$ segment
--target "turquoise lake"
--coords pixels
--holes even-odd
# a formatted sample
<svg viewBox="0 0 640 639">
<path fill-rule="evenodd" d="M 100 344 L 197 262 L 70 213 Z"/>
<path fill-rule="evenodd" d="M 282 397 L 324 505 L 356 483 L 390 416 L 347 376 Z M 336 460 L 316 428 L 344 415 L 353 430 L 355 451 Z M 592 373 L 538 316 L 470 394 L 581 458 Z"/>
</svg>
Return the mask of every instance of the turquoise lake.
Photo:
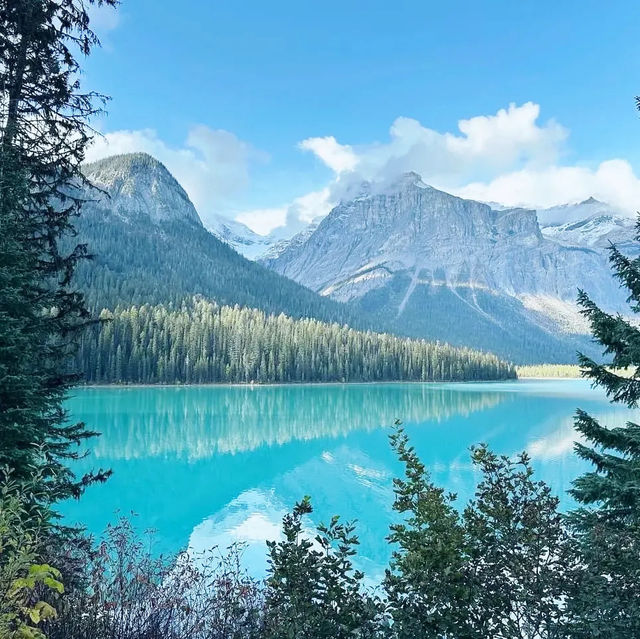
<svg viewBox="0 0 640 639">
<path fill-rule="evenodd" d="M 469 460 L 469 446 L 486 441 L 497 452 L 510 455 L 527 449 L 539 477 L 550 484 L 566 508 L 570 502 L 564 491 L 585 466 L 573 456 L 573 415 L 579 406 L 611 426 L 638 417 L 627 408 L 611 405 L 601 391 L 591 389 L 586 380 L 534 380 L 503 383 L 159 387 L 118 387 L 78 389 L 68 405 L 72 416 L 103 433 L 93 444 L 91 455 L 76 464 L 78 473 L 96 467 L 111 468 L 114 476 L 105 484 L 91 487 L 80 501 L 63 504 L 66 523 L 83 523 L 90 532 L 98 534 L 119 516 L 134 513 L 138 530 L 153 529 L 157 552 L 170 552 L 186 547 L 199 551 L 240 541 L 245 544 L 244 561 L 253 575 L 263 576 L 266 566 L 265 540 L 277 537 L 282 516 L 301 496 L 310 495 L 315 510 L 308 523 L 327 521 L 334 513 L 356 521 L 361 542 L 358 564 L 373 581 L 380 577 L 391 550 L 385 539 L 389 524 L 394 520 L 392 478 L 402 471 L 389 447 L 388 436 L 395 418 L 402 420 L 411 439 L 435 481 L 458 494 L 462 504 L 472 496 L 476 478 Z"/>
</svg>

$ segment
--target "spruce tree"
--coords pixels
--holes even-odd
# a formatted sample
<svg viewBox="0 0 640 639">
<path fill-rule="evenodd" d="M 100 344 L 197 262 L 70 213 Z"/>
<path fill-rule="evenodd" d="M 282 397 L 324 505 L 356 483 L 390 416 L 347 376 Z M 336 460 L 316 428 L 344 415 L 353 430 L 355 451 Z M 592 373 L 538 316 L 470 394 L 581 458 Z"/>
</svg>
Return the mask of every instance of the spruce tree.
<svg viewBox="0 0 640 639">
<path fill-rule="evenodd" d="M 48 502 L 79 494 L 89 481 L 106 476 L 101 473 L 77 479 L 67 465 L 69 459 L 78 456 L 77 446 L 93 434 L 81 424 L 69 423 L 63 407 L 64 397 L 78 377 L 68 370 L 69 357 L 73 354 L 76 333 L 89 319 L 81 296 L 69 286 L 76 264 L 88 254 L 84 245 L 63 249 L 73 231 L 72 223 L 83 202 L 78 189 L 84 182 L 80 168 L 91 133 L 89 118 L 97 112 L 101 96 L 81 90 L 79 58 L 86 56 L 98 42 L 90 28 L 86 4 L 116 4 L 114 0 L 1 0 L 0 5 L 0 466 L 10 466 L 17 481 L 41 477 L 43 500 Z"/>
<path fill-rule="evenodd" d="M 640 636 L 640 488 L 640 425 L 630 422 L 624 427 L 608 428 L 584 411 L 578 411 L 574 424 L 583 441 L 575 444 L 577 455 L 594 467 L 574 481 L 571 493 L 580 506 L 571 515 L 570 520 L 577 534 L 584 571 L 572 602 L 576 637 L 605 637 L 628 638 Z M 637 323 L 619 314 L 615 315 L 602 311 L 584 291 L 579 292 L 579 302 L 583 315 L 588 319 L 594 337 L 604 348 L 604 355 L 611 361 L 609 366 L 579 354 L 583 376 L 592 380 L 595 385 L 604 389 L 613 402 L 636 408 L 640 399 L 640 333 Z M 631 260 L 612 245 L 610 249 L 610 260 L 616 277 L 629 292 L 628 301 L 631 313 L 640 313 L 640 257 Z M 640 242 L 640 219 L 636 228 L 636 239 Z"/>
</svg>

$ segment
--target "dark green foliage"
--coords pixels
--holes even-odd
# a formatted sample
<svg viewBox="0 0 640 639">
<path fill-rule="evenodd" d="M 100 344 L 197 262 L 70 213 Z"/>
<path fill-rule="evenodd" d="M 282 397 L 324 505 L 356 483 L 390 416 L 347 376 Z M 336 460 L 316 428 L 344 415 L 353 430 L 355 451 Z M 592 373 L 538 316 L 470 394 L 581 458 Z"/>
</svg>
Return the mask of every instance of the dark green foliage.
<svg viewBox="0 0 640 639">
<path fill-rule="evenodd" d="M 640 460 L 640 425 L 630 422 L 625 427 L 608 429 L 584 411 L 578 411 L 575 422 L 576 429 L 584 441 L 575 444 L 577 455 L 595 467 L 574 481 L 571 493 L 581 506 L 571 516 L 571 521 L 578 536 L 585 569 L 572 602 L 576 621 L 575 637 L 631 638 L 640 636 Z M 635 324 L 619 315 L 614 316 L 601 311 L 584 292 L 580 292 L 579 301 L 583 313 L 590 323 L 593 335 L 606 354 L 613 357 L 612 368 L 606 368 L 585 355 L 579 357 L 583 375 L 605 390 L 613 401 L 637 408 L 640 391 L 640 332 Z M 611 262 L 616 276 L 629 293 L 630 310 L 634 313 L 640 312 L 640 258 L 629 259 L 616 248 L 611 246 Z M 630 376 L 620 375 L 615 369 L 629 367 L 636 371 Z M 640 221 L 636 239 L 640 242 Z"/>
<path fill-rule="evenodd" d="M 493 355 L 470 350 L 369 332 L 356 331 L 348 327 L 309 319 L 295 320 L 283 315 L 273 316 L 257 310 L 222 306 L 197 299 L 174 310 L 163 306 L 142 306 L 102 313 L 101 317 L 110 321 L 84 334 L 78 354 L 78 364 L 90 382 L 187 383 L 220 382 L 346 382 L 400 380 L 410 381 L 506 379 L 515 377 L 514 368 Z"/>
<path fill-rule="evenodd" d="M 413 637 L 458 637 L 464 615 L 462 607 L 471 599 L 464 568 L 466 559 L 464 529 L 454 505 L 455 496 L 434 485 L 403 430 L 399 430 L 390 437 L 392 445 L 405 468 L 405 478 L 394 480 L 395 500 L 393 508 L 404 517 L 402 522 L 391 527 L 390 542 L 397 545 L 385 578 L 385 586 L 395 634 L 400 639 L 409 639 Z"/>
<path fill-rule="evenodd" d="M 72 235 L 72 221 L 81 204 L 72 187 L 82 179 L 80 168 L 90 136 L 87 119 L 96 112 L 94 94 L 82 92 L 78 81 L 79 67 L 75 56 L 88 54 L 97 41 L 89 26 L 85 3 L 75 0 L 6 0 L 0 4 L 0 464 L 13 467 L 15 479 L 26 481 L 36 472 L 51 501 L 79 494 L 92 476 L 77 480 L 67 466 L 68 459 L 77 456 L 77 446 L 92 434 L 81 424 L 68 424 L 61 404 L 68 389 L 78 378 L 65 366 L 74 346 L 74 333 L 88 320 L 82 297 L 68 287 L 76 263 L 86 255 L 82 245 L 62 249 L 62 237 Z"/>
<path fill-rule="evenodd" d="M 543 481 L 534 481 L 529 457 L 523 452 L 515 460 L 504 456 L 497 456 L 482 445 L 473 451 L 473 461 L 483 475 L 476 489 L 475 499 L 465 509 L 463 517 L 469 553 L 467 570 L 468 582 L 474 588 L 469 613 L 474 637 L 536 637 L 557 638 L 570 636 L 564 602 L 571 589 L 577 567 L 572 541 L 564 527 L 562 517 L 558 510 L 558 500 Z"/>
<path fill-rule="evenodd" d="M 59 580 L 60 574 L 57 569 L 41 561 L 42 542 L 47 533 L 48 523 L 43 517 L 39 506 L 46 498 L 46 494 L 31 495 L 40 491 L 39 477 L 35 476 L 30 482 L 16 482 L 8 473 L 1 473 L 0 479 L 0 636 L 4 639 L 44 639 L 41 629 L 44 620 L 55 618 L 57 612 L 51 605 L 40 598 L 42 593 L 63 592 L 64 588 Z"/>
<path fill-rule="evenodd" d="M 391 529 L 390 541 L 397 546 L 383 583 L 384 599 L 364 585 L 364 575 L 356 568 L 357 537 L 353 523 L 344 524 L 337 517 L 313 531 L 305 526 L 305 516 L 312 512 L 309 498 L 304 499 L 283 519 L 282 538 L 268 543 L 269 565 L 266 583 L 259 583 L 248 577 L 240 565 L 241 548 L 232 547 L 229 552 L 183 553 L 167 558 L 154 556 L 151 544 L 139 538 L 127 520 L 109 528 L 99 544 L 75 536 L 47 553 L 64 576 L 65 593 L 45 592 L 44 597 L 59 613 L 44 626 L 50 639 L 319 639 L 330 638 L 414 639 L 567 639 L 590 635 L 588 630 L 598 626 L 592 614 L 578 617 L 576 605 L 566 603 L 588 580 L 578 574 L 582 566 L 557 510 L 558 501 L 543 482 L 534 481 L 529 459 L 524 453 L 515 459 L 497 456 L 483 446 L 474 450 L 471 458 L 480 475 L 475 497 L 461 513 L 456 507 L 456 497 L 435 486 L 401 428 L 392 437 L 392 443 L 405 467 L 405 477 L 395 480 L 395 509 L 402 517 Z M 626 551 L 613 549 L 605 564 L 611 567 Z"/>
<path fill-rule="evenodd" d="M 86 205 L 77 224 L 79 238 L 88 245 L 93 258 L 78 267 L 74 281 L 75 285 L 85 292 L 89 307 L 97 313 L 103 309 L 148 304 L 178 305 L 198 294 L 221 305 L 238 305 L 262 309 L 268 313 L 285 313 L 293 317 L 312 317 L 326 321 L 336 321 L 368 328 L 367 322 L 346 306 L 321 296 L 294 282 L 244 258 L 205 229 L 201 224 L 178 220 L 156 222 L 122 219 L 110 210 L 107 203 Z"/>
<path fill-rule="evenodd" d="M 328 526 L 319 525 L 315 543 L 303 533 L 303 516 L 312 512 L 309 498 L 305 496 L 283 520 L 283 540 L 279 542 L 268 542 L 269 554 L 269 574 L 267 582 L 264 637 L 270 639 L 340 639 L 381 637 L 385 627 L 379 602 L 362 589 L 363 574 L 353 568 L 352 561 L 358 541 L 353 524 L 341 524 L 335 516 Z"/>
<path fill-rule="evenodd" d="M 524 453 L 516 460 L 497 456 L 483 446 L 473 450 L 472 459 L 482 476 L 474 498 L 461 515 L 454 507 L 456 497 L 434 485 L 403 431 L 399 430 L 392 437 L 392 444 L 405 466 L 405 478 L 394 480 L 396 497 L 394 509 L 406 516 L 403 522 L 393 526 L 390 541 L 398 544 L 385 580 L 395 636 L 401 639 L 414 637 L 463 639 L 553 637 L 568 637 L 564 604 L 572 583 L 574 566 L 571 542 L 563 527 L 557 500 L 543 482 L 534 482 L 529 458 Z"/>
</svg>

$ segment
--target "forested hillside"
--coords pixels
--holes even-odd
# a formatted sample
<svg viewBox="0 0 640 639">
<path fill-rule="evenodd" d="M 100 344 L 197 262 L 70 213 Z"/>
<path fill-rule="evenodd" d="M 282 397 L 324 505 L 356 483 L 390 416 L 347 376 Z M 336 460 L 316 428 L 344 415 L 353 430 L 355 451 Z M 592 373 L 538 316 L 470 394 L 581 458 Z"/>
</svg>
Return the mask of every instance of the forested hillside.
<svg viewBox="0 0 640 639">
<path fill-rule="evenodd" d="M 282 314 L 273 316 L 254 309 L 224 306 L 200 299 L 196 299 L 175 308 L 163 305 L 120 308 L 113 313 L 104 310 L 101 317 L 109 321 L 86 332 L 80 345 L 77 364 L 84 371 L 88 382 L 179 383 L 231 382 L 359 382 L 393 380 L 420 381 L 457 381 L 513 378 L 515 374 L 513 367 L 491 354 L 419 340 L 404 339 L 385 334 L 358 331 L 342 325 L 323 323 L 313 319 L 295 320 Z"/>
<path fill-rule="evenodd" d="M 283 312 L 294 317 L 314 317 L 322 320 L 345 322 L 367 328 L 368 324 L 347 306 L 325 298 L 294 282 L 244 258 L 204 228 L 187 194 L 164 166 L 149 155 L 138 153 L 111 157 L 84 167 L 85 176 L 102 191 L 90 190 L 83 195 L 93 200 L 83 204 L 81 216 L 74 222 L 79 235 L 73 240 L 85 243 L 93 259 L 79 264 L 73 280 L 76 288 L 84 293 L 89 307 L 96 312 L 118 306 L 178 303 L 195 295 L 201 295 L 222 305 L 235 304 L 262 309 L 269 314 Z"/>
<path fill-rule="evenodd" d="M 494 294 L 488 291 L 462 287 L 456 290 L 443 286 L 429 286 L 417 287 L 404 305 L 402 314 L 398 315 L 392 310 L 402 304 L 412 280 L 405 274 L 395 274 L 388 287 L 373 289 L 351 304 L 372 322 L 387 320 L 386 330 L 407 336 L 446 342 L 456 346 L 467 346 L 496 353 L 500 357 L 522 364 L 546 362 L 563 363 L 574 361 L 578 350 L 597 358 L 601 353 L 588 336 L 562 332 L 549 321 L 530 322 L 522 316 L 522 303 L 513 298 Z M 475 309 L 474 313 L 469 312 L 470 307 Z"/>
</svg>

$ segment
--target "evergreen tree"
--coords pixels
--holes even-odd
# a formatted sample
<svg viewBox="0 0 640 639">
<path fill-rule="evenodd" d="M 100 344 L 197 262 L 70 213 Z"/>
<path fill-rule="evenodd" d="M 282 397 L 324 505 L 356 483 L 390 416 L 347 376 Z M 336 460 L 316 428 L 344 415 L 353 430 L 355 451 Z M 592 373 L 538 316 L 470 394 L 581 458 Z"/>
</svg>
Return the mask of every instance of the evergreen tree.
<svg viewBox="0 0 640 639">
<path fill-rule="evenodd" d="M 303 527 L 303 517 L 313 512 L 309 498 L 305 496 L 283 520 L 283 540 L 279 542 L 268 542 L 269 554 L 269 574 L 267 582 L 264 639 L 341 639 L 382 637 L 384 629 L 380 605 L 376 599 L 364 592 L 362 585 L 363 573 L 354 569 L 351 561 L 358 543 L 352 524 L 342 524 L 336 516 L 328 525 L 319 525 L 315 542 L 306 536 Z"/>
<path fill-rule="evenodd" d="M 471 598 L 465 575 L 465 540 L 463 527 L 455 507 L 456 496 L 433 484 L 427 471 L 403 430 L 399 428 L 391 437 L 392 446 L 405 468 L 405 477 L 394 479 L 395 500 L 393 508 L 404 517 L 403 522 L 392 525 L 389 541 L 397 546 L 386 574 L 384 585 L 392 618 L 395 637 L 399 639 L 425 638 L 462 639 L 471 636 L 464 620 L 466 613 L 465 605 Z"/>
<path fill-rule="evenodd" d="M 640 599 L 638 585 L 640 581 L 640 425 L 630 422 L 624 427 L 608 428 L 584 411 L 578 411 L 575 422 L 576 429 L 585 441 L 576 443 L 575 448 L 577 455 L 595 467 L 574 481 L 571 493 L 581 506 L 571 514 L 571 522 L 578 535 L 585 570 L 573 601 L 577 637 L 605 637 L 628 638 L 640 636 Z M 604 355 L 611 357 L 611 366 L 607 366 L 583 355 L 579 356 L 582 374 L 604 389 L 611 400 L 635 409 L 640 399 L 640 333 L 636 323 L 620 315 L 612 315 L 602 310 L 581 290 L 579 300 L 583 315 L 589 320 L 594 337 L 604 348 Z M 629 292 L 628 302 L 632 313 L 640 312 L 640 258 L 630 259 L 612 245 L 610 259 L 616 277 Z M 621 375 L 619 369 L 636 369 L 631 376 Z M 636 239 L 640 240 L 640 219 Z"/>
<path fill-rule="evenodd" d="M 63 251 L 62 238 L 73 233 L 72 221 L 83 201 L 75 193 L 83 180 L 80 168 L 91 132 L 87 121 L 96 111 L 96 95 L 81 91 L 78 56 L 87 56 L 98 41 L 89 26 L 86 4 L 79 0 L 1 0 L 0 11 L 0 465 L 13 468 L 15 480 L 26 480 L 37 471 L 49 501 L 79 494 L 86 483 L 104 474 L 76 479 L 65 462 L 78 454 L 75 447 L 91 435 L 82 424 L 69 424 L 62 403 L 70 386 L 78 379 L 74 373 L 64 371 L 74 347 L 74 333 L 89 319 L 81 296 L 68 287 L 76 264 L 87 254 L 83 245 Z M 115 0 L 94 0 L 98 4 L 115 4 Z"/>
<path fill-rule="evenodd" d="M 466 606 L 467 623 L 473 630 L 472 636 L 478 639 L 489 637 L 529 639 L 533 638 L 558 639 L 570 636 L 565 605 L 577 568 L 571 539 L 564 526 L 563 518 L 558 509 L 559 501 L 544 482 L 534 480 L 529 456 L 523 452 L 515 458 L 495 455 L 483 445 L 473 450 L 473 463 L 481 472 L 482 478 L 476 489 L 475 498 L 465 509 L 463 518 L 467 541 L 468 560 L 466 578 L 472 596 Z"/>
<path fill-rule="evenodd" d="M 565 605 L 574 576 L 573 546 L 563 526 L 557 500 L 545 483 L 534 481 L 529 459 L 524 453 L 515 460 L 496 455 L 482 445 L 472 452 L 472 461 L 482 475 L 474 497 L 461 514 L 456 507 L 456 496 L 434 485 L 403 430 L 399 429 L 392 436 L 392 444 L 405 468 L 405 478 L 394 480 L 396 498 L 393 508 L 404 516 L 403 522 L 392 526 L 389 540 L 397 545 L 384 584 L 393 621 L 393 636 L 402 639 L 421 637 L 437 639 L 557 639 L 569 636 Z"/>
</svg>

